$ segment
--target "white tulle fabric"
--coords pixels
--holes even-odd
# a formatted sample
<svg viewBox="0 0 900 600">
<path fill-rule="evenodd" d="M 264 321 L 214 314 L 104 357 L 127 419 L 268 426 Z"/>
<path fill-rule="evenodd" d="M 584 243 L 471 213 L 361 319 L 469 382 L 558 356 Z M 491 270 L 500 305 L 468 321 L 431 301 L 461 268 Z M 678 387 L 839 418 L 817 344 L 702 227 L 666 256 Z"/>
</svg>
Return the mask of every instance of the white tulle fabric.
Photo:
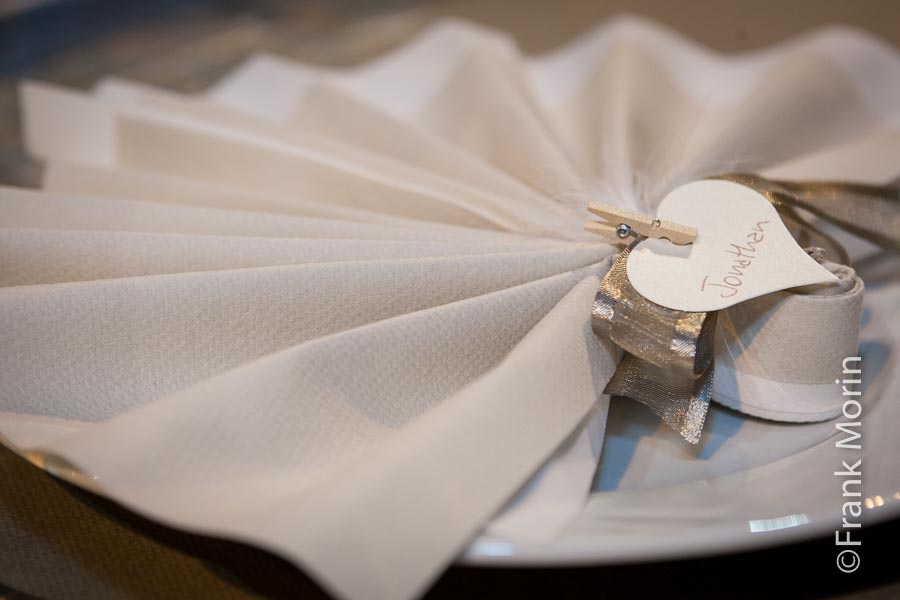
<svg viewBox="0 0 900 600">
<path fill-rule="evenodd" d="M 418 595 L 501 508 L 491 533 L 544 540 L 584 502 L 600 450 L 608 400 L 599 393 L 616 366 L 616 350 L 591 332 L 589 307 L 615 248 L 581 232 L 588 198 L 649 212 L 667 189 L 698 175 L 738 169 L 785 177 L 823 177 L 883 182 L 895 176 L 900 148 L 900 62 L 892 49 L 853 31 L 829 30 L 744 56 L 721 57 L 649 24 L 627 19 L 611 22 L 546 57 L 525 58 L 505 35 L 463 23 L 439 22 L 393 53 L 343 72 L 309 67 L 268 55 L 253 56 L 204 95 L 188 97 L 119 80 L 102 81 L 89 95 L 35 83 L 23 85 L 24 130 L 29 151 L 48 162 L 42 190 L 0 190 L 0 434 L 17 450 L 64 458 L 94 479 L 90 485 L 127 506 L 172 525 L 258 543 L 300 564 L 337 595 L 355 598 L 401 598 Z"/>
</svg>

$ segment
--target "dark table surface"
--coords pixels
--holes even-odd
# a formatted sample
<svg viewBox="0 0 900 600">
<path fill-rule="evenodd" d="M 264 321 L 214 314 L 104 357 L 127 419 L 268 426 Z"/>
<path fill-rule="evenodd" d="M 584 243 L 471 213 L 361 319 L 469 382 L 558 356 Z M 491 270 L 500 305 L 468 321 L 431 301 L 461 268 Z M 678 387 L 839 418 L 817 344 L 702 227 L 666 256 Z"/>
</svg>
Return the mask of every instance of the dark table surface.
<svg viewBox="0 0 900 600">
<path fill-rule="evenodd" d="M 511 31 L 527 52 L 542 52 L 593 26 L 604 17 L 625 11 L 644 15 L 669 25 L 718 50 L 733 51 L 762 46 L 819 25 L 845 23 L 866 29 L 900 46 L 900 3 L 889 1 L 806 0 L 791 2 L 687 2 L 558 0 L 554 2 L 503 2 L 499 0 L 389 1 L 374 3 L 352 0 L 308 2 L 220 0 L 69 0 L 65 2 L 0 1 L 0 184 L 33 185 L 40 169 L 24 157 L 19 140 L 15 83 L 23 76 L 87 88 L 103 75 L 112 74 L 186 92 L 201 91 L 253 50 L 270 50 L 299 60 L 332 65 L 353 63 L 396 45 L 434 18 L 452 14 Z M 112 503 L 58 481 L 0 446 L 0 599 L 36 596 L 44 598 L 318 598 L 326 595 L 296 567 L 264 551 L 233 542 L 176 531 L 140 517 Z M 565 569 L 515 569 L 452 567 L 435 583 L 428 598 L 520 596 L 622 598 L 680 597 L 707 598 L 833 598 L 876 599 L 900 598 L 900 572 L 896 558 L 900 520 L 864 529 L 862 567 L 852 575 L 841 574 L 834 565 L 834 540 L 827 538 L 766 550 L 681 561 Z"/>
</svg>

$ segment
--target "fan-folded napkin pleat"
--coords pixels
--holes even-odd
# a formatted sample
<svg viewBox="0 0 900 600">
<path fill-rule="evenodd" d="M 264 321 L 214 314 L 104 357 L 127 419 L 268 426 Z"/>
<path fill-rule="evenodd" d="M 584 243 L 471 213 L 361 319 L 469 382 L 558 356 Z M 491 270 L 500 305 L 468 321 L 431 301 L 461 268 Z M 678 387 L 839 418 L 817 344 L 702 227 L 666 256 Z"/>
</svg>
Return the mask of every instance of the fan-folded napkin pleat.
<svg viewBox="0 0 900 600">
<path fill-rule="evenodd" d="M 616 350 L 590 328 L 591 304 L 616 248 L 582 230 L 588 199 L 651 213 L 674 184 L 724 171 L 764 170 L 785 179 L 837 177 L 883 183 L 895 177 L 900 123 L 900 60 L 892 49 L 855 32 L 834 28 L 745 55 L 721 56 L 644 21 L 620 18 L 543 57 L 525 57 L 504 34 L 456 21 L 437 23 L 404 46 L 350 70 L 314 68 L 264 54 L 250 57 L 204 94 L 184 95 L 118 79 L 104 80 L 88 94 L 30 82 L 22 86 L 23 133 L 29 152 L 46 163 L 42 190 L 0 189 L 0 437 L 37 464 L 172 526 L 253 542 L 291 559 L 340 597 L 388 599 L 415 597 L 482 530 L 510 541 L 547 542 L 582 508 L 603 442 L 608 400 L 601 392 L 616 366 Z M 813 389 L 804 383 L 779 386 L 736 360 L 728 390 L 747 390 L 750 375 L 763 379 L 776 411 Z"/>
</svg>

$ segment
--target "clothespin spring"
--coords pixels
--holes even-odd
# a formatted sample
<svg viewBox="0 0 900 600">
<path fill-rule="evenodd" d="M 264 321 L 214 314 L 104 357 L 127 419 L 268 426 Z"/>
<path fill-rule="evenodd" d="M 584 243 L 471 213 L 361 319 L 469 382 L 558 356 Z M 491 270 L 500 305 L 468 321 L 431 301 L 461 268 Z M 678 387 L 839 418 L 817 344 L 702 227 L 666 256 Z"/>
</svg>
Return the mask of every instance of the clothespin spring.
<svg viewBox="0 0 900 600">
<path fill-rule="evenodd" d="M 617 238 L 623 240 L 633 236 L 637 237 L 664 238 L 677 245 L 691 244 L 696 238 L 698 232 L 695 228 L 651 217 L 640 213 L 601 203 L 591 202 L 588 207 L 588 211 L 603 218 L 605 221 L 590 221 L 584 226 L 587 231 Z"/>
</svg>

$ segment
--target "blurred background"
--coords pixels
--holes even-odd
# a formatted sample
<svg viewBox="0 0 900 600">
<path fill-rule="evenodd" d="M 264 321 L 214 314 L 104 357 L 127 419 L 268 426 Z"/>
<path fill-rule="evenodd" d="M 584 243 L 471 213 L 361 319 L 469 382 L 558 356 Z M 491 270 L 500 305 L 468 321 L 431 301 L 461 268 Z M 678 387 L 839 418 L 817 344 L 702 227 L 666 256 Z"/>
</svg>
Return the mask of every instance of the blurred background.
<svg viewBox="0 0 900 600">
<path fill-rule="evenodd" d="M 680 1 L 644 0 L 385 0 L 375 1 L 353 0 L 0 0 L 0 182 L 27 185 L 35 183 L 38 170 L 26 161 L 20 150 L 15 85 L 18 78 L 30 77 L 88 89 L 103 74 L 117 75 L 183 92 L 200 92 L 252 51 L 267 50 L 304 62 L 332 65 L 354 64 L 400 43 L 430 21 L 447 15 L 466 18 L 511 32 L 526 52 L 539 53 L 557 46 L 609 16 L 628 12 L 649 17 L 719 51 L 732 52 L 763 46 L 817 26 L 841 24 L 864 28 L 900 47 L 900 3 L 895 0 L 710 0 Z"/>
</svg>

